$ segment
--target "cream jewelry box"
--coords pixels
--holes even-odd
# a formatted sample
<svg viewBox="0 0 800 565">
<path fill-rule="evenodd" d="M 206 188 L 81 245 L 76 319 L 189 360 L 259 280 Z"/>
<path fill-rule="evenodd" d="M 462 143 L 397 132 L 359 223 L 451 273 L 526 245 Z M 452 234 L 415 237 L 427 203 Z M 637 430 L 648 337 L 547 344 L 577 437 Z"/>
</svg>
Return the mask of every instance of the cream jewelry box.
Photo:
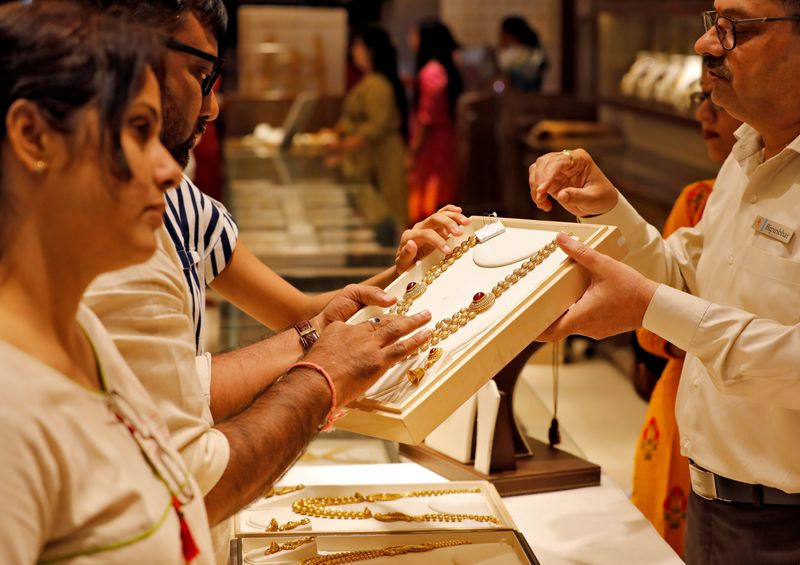
<svg viewBox="0 0 800 565">
<path fill-rule="evenodd" d="M 439 252 L 433 253 L 387 287 L 387 292 L 399 299 L 393 311 L 370 306 L 357 313 L 349 323 L 363 322 L 376 315 L 387 313 L 412 314 L 427 308 L 433 315 L 428 327 L 435 332 L 433 340 L 415 354 L 392 368 L 359 399 L 349 405 L 346 415 L 335 423 L 337 428 L 408 444 L 417 444 L 477 391 L 572 305 L 588 286 L 588 274 L 553 243 L 558 232 L 567 232 L 590 247 L 614 258 L 622 258 L 626 251 L 624 240 L 616 227 L 610 226 L 473 216 L 463 236 L 448 242 L 454 251 L 447 259 Z"/>
<path fill-rule="evenodd" d="M 330 565 L 346 563 L 362 563 L 370 565 L 540 565 L 522 535 L 510 530 L 497 531 L 441 532 L 420 532 L 412 533 L 304 536 L 296 535 L 267 538 L 263 537 L 238 538 L 231 541 L 231 565 L 268 565 L 283 564 Z"/>
</svg>

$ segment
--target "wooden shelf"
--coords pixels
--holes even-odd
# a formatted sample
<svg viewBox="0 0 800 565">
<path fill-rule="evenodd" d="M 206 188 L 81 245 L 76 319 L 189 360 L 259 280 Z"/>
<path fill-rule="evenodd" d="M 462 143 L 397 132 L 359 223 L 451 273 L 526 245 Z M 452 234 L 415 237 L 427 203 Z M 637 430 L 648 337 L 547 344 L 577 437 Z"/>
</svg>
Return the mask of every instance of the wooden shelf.
<svg viewBox="0 0 800 565">
<path fill-rule="evenodd" d="M 651 117 L 668 120 L 674 123 L 678 123 L 696 128 L 698 127 L 698 123 L 690 113 L 682 113 L 665 104 L 651 103 L 644 102 L 636 99 L 622 96 L 607 96 L 600 99 L 600 103 Z"/>
</svg>

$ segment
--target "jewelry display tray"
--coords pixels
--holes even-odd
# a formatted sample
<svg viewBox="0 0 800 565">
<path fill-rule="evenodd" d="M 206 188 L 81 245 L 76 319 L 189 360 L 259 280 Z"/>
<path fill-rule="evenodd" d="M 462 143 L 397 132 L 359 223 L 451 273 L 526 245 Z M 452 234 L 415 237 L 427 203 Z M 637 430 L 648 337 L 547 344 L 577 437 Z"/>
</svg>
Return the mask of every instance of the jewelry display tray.
<svg viewBox="0 0 800 565">
<path fill-rule="evenodd" d="M 299 537 L 311 535 L 366 534 L 435 531 L 443 530 L 452 532 L 483 531 L 502 529 L 515 530 L 515 525 L 495 487 L 487 481 L 456 481 L 445 483 L 427 483 L 372 485 L 307 485 L 302 489 L 282 495 L 259 499 L 234 516 L 234 537 Z M 291 508 L 294 500 L 315 496 L 337 497 L 353 495 L 356 491 L 364 495 L 383 493 L 403 493 L 419 491 L 463 490 L 479 489 L 479 493 L 455 493 L 441 496 L 417 497 L 385 502 L 359 502 L 348 505 L 329 506 L 333 509 L 362 511 L 367 505 L 374 512 L 402 511 L 414 515 L 437 512 L 468 514 L 490 514 L 498 519 L 498 524 L 467 520 L 460 522 L 407 522 L 403 521 L 383 522 L 373 519 L 335 519 L 304 516 L 293 512 Z M 287 531 L 266 532 L 266 525 L 272 517 L 280 524 L 305 518 L 309 518 L 311 522 L 306 528 Z"/>
<path fill-rule="evenodd" d="M 436 345 L 446 352 L 431 374 L 426 374 L 418 386 L 399 400 L 384 401 L 363 397 L 351 403 L 345 416 L 335 422 L 337 428 L 411 445 L 418 445 L 440 424 L 576 302 L 589 284 L 588 272 L 557 249 L 534 270 L 498 298 L 493 306 L 450 337 Z M 476 250 L 490 243 L 496 249 L 503 247 L 504 233 L 469 250 L 431 284 L 409 310 L 411 315 L 425 308 L 431 311 L 432 319 L 428 326 L 433 329 L 435 322 L 451 315 L 460 306 L 467 306 L 474 293 L 489 292 L 493 285 L 523 259 L 499 269 L 477 267 L 472 257 Z M 549 242 L 561 231 L 570 233 L 589 247 L 616 259 L 622 258 L 627 252 L 623 236 L 615 226 L 500 218 L 508 233 L 530 230 L 532 241 Z M 442 259 L 442 252 L 434 252 L 401 276 L 386 288 L 386 292 L 400 299 L 410 281 L 421 281 L 425 273 Z M 461 238 L 447 240 L 452 248 L 495 219 L 473 215 Z M 405 371 L 426 357 L 423 351 L 413 362 L 399 365 L 389 370 L 367 394 L 389 378 L 400 382 Z M 366 307 L 350 319 L 348 323 L 359 323 L 387 311 L 377 307 Z M 485 327 L 464 342 L 463 334 L 473 330 L 476 322 Z"/>
<path fill-rule="evenodd" d="M 263 564 L 276 563 L 300 563 L 302 559 L 313 556 L 317 549 L 326 553 L 331 553 L 348 551 L 381 549 L 393 546 L 443 542 L 455 539 L 469 541 L 472 545 L 466 546 L 471 553 L 482 544 L 500 544 L 510 552 L 505 555 L 496 555 L 482 560 L 478 555 L 467 563 L 494 565 L 541 565 L 522 534 L 513 530 L 494 530 L 487 531 L 454 532 L 450 531 L 378 534 L 313 535 L 316 546 L 309 544 L 304 553 L 302 548 L 294 554 L 292 559 L 282 559 L 276 554 L 277 560 L 265 560 Z M 279 537 L 250 537 L 232 539 L 230 545 L 230 565 L 250 565 L 244 558 L 249 552 L 269 547 L 270 543 L 275 542 L 281 544 L 301 538 L 300 534 L 290 535 L 283 534 Z M 417 553 L 393 556 L 386 556 L 379 561 L 383 565 L 398 562 L 431 565 L 442 565 L 443 561 L 435 551 L 431 553 Z M 366 560 L 367 565 L 373 560 Z"/>
</svg>

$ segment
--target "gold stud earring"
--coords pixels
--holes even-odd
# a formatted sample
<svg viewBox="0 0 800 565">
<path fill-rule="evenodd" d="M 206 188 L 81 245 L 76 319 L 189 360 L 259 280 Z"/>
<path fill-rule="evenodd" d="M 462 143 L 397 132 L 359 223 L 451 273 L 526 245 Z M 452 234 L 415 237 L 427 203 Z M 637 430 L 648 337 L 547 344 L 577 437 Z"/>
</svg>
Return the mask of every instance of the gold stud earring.
<svg viewBox="0 0 800 565">
<path fill-rule="evenodd" d="M 37 160 L 34 164 L 34 169 L 36 173 L 40 175 L 44 173 L 47 167 L 46 163 L 42 160 Z"/>
</svg>

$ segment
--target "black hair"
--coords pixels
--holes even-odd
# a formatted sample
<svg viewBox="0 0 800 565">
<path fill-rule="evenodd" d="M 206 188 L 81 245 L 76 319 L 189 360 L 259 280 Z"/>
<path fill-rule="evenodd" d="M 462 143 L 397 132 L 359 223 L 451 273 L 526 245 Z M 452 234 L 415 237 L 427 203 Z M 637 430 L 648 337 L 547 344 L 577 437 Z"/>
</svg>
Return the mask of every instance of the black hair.
<svg viewBox="0 0 800 565">
<path fill-rule="evenodd" d="M 170 35 L 174 34 L 181 25 L 181 16 L 188 11 L 195 15 L 202 26 L 213 33 L 218 44 L 222 44 L 227 27 L 228 21 L 227 11 L 222 0 L 99 0 L 103 7 L 121 6 L 131 11 L 140 21 L 159 25 Z"/>
<path fill-rule="evenodd" d="M 353 34 L 353 38 L 360 38 L 370 53 L 374 71 L 382 75 L 391 83 L 394 93 L 395 103 L 401 118 L 401 133 L 404 139 L 408 141 L 408 105 L 404 88 L 398 75 L 397 54 L 396 49 L 386 31 L 379 27 L 371 25 L 357 30 Z"/>
<path fill-rule="evenodd" d="M 501 24 L 502 31 L 518 40 L 522 44 L 534 49 L 542 46 L 538 35 L 535 30 L 530 27 L 524 18 L 517 16 L 511 16 L 504 19 Z"/>
<path fill-rule="evenodd" d="M 131 173 L 121 143 L 122 124 L 129 103 L 143 87 L 146 69 L 158 64 L 163 40 L 153 31 L 136 26 L 119 13 L 102 13 L 83 4 L 64 0 L 52 0 L 30 4 L 8 4 L 0 6 L 0 99 L 0 142 L 6 137 L 6 114 L 16 100 L 25 99 L 35 104 L 52 128 L 67 135 L 76 130 L 75 113 L 90 106 L 98 110 L 100 121 L 100 150 L 108 155 L 111 174 L 123 180 L 130 179 Z M 0 214 L 9 214 L 10 205 L 0 192 Z M 6 225 L 6 218 L 0 218 L 0 225 Z"/>
<path fill-rule="evenodd" d="M 445 68 L 448 78 L 447 91 L 450 117 L 454 118 L 456 111 L 456 102 L 463 90 L 463 82 L 460 73 L 456 67 L 453 57 L 454 51 L 459 47 L 447 26 L 435 19 L 423 20 L 419 25 L 419 49 L 417 55 L 416 65 L 417 75 L 424 66 L 433 59 L 438 62 Z M 419 81 L 417 80 L 415 87 L 415 93 L 414 97 L 415 105 L 419 103 Z"/>
<path fill-rule="evenodd" d="M 27 5 L 11 4 L 0 7 L 0 77 L 0 112 L 4 118 L 12 103 L 18 99 L 26 99 L 38 105 L 52 127 L 64 133 L 72 132 L 71 116 L 78 110 L 91 104 L 99 110 L 103 133 L 102 143 L 110 143 L 113 172 L 124 179 L 130 174 L 120 140 L 123 116 L 129 103 L 142 88 L 145 68 L 157 66 L 160 59 L 162 38 L 154 32 L 132 23 L 124 12 L 118 10 L 106 13 L 86 9 L 86 5 L 64 0 L 55 0 Z M 0 125 L 0 138 L 5 136 L 5 120 Z"/>
</svg>

